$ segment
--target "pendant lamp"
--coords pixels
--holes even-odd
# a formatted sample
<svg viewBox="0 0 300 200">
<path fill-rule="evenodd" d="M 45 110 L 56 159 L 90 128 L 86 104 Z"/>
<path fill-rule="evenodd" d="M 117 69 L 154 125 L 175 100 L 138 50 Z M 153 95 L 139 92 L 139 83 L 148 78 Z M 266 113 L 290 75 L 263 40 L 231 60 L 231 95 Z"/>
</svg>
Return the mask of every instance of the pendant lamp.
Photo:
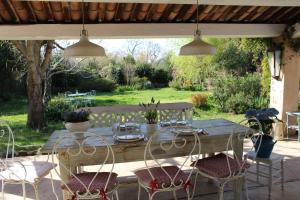
<svg viewBox="0 0 300 200">
<path fill-rule="evenodd" d="M 198 7 L 198 0 L 197 1 L 197 14 L 196 18 L 197 22 L 197 27 L 195 32 L 194 39 L 193 41 L 181 47 L 180 50 L 179 55 L 210 55 L 215 54 L 216 50 L 214 46 L 205 42 L 201 39 L 201 33 L 199 29 L 198 17 L 199 12 Z"/>
<path fill-rule="evenodd" d="M 95 57 L 106 56 L 106 54 L 104 48 L 96 44 L 89 41 L 88 36 L 88 32 L 85 28 L 84 19 L 84 3 L 82 0 L 82 22 L 83 28 L 81 31 L 80 38 L 79 42 L 76 43 L 67 47 L 64 51 L 64 56 L 69 57 Z"/>
</svg>

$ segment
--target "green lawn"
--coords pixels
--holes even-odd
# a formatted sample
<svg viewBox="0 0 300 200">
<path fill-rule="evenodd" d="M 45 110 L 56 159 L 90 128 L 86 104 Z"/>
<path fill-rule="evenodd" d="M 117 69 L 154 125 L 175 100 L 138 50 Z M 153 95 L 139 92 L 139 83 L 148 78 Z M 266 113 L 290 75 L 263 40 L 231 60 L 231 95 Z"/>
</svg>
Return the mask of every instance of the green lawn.
<svg viewBox="0 0 300 200">
<path fill-rule="evenodd" d="M 30 129 L 26 127 L 26 121 L 27 101 L 24 99 L 16 99 L 14 100 L 0 105 L 0 120 L 4 120 L 8 121 L 10 125 L 14 132 L 15 136 L 16 144 L 21 146 L 28 145 L 42 145 L 48 138 L 55 129 L 63 129 L 63 123 L 50 123 L 44 133 L 39 132 Z M 133 104 L 137 104 L 141 102 L 149 102 L 152 96 L 155 100 L 159 100 L 163 103 L 172 102 L 190 102 L 190 98 L 193 93 L 198 93 L 200 92 L 182 91 L 177 91 L 173 89 L 169 88 L 165 88 L 161 89 L 153 89 L 147 90 L 118 92 L 108 93 L 98 93 L 96 97 L 96 106 L 112 105 Z M 221 113 L 214 109 L 207 109 L 203 110 L 199 109 L 195 109 L 195 119 L 204 119 L 223 118 L 228 119 L 234 121 L 239 121 L 244 116 L 240 115 L 236 115 L 229 113 Z M 202 93 L 208 93 L 207 91 Z"/>
</svg>

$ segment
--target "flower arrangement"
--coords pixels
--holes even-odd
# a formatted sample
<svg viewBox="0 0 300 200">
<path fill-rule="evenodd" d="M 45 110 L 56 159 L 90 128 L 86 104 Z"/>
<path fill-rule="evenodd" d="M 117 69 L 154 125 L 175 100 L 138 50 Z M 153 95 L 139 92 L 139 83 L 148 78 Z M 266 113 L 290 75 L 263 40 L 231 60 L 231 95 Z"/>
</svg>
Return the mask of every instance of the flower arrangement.
<svg viewBox="0 0 300 200">
<path fill-rule="evenodd" d="M 139 106 L 143 107 L 145 111 L 144 117 L 146 118 L 148 124 L 155 124 L 157 123 L 158 113 L 157 109 L 160 103 L 160 101 L 155 102 L 154 98 L 152 96 L 150 103 L 144 104 L 146 103 L 140 103 Z"/>
<path fill-rule="evenodd" d="M 84 122 L 89 121 L 89 117 L 90 111 L 88 110 L 83 110 L 83 109 L 77 112 L 75 111 L 70 112 L 66 112 L 63 114 L 63 118 L 65 122 L 74 123 Z"/>
</svg>

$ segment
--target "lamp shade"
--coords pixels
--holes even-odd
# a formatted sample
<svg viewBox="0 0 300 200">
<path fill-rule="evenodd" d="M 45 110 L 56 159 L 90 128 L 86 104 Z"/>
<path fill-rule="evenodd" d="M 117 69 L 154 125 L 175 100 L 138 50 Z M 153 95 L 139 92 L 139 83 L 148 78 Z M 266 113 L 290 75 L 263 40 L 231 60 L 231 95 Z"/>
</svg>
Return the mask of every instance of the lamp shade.
<svg viewBox="0 0 300 200">
<path fill-rule="evenodd" d="M 81 35 L 79 42 L 75 43 L 76 44 L 71 45 L 64 50 L 64 56 L 69 57 L 95 57 L 106 56 L 106 54 L 104 48 L 96 44 L 89 41 L 88 39 L 87 32 L 86 30 L 82 30 Z"/>
<path fill-rule="evenodd" d="M 201 39 L 200 34 L 195 34 L 194 40 L 191 42 L 181 47 L 180 50 L 179 55 L 210 55 L 215 54 L 216 50 L 213 46 L 207 43 L 202 40 Z"/>
</svg>

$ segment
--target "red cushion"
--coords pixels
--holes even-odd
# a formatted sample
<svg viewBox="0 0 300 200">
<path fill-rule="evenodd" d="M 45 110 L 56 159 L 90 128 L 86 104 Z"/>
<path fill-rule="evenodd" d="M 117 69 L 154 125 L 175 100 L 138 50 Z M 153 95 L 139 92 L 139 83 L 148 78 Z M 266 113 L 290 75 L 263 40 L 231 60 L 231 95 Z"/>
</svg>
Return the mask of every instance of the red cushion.
<svg viewBox="0 0 300 200">
<path fill-rule="evenodd" d="M 220 154 L 202 159 L 198 159 L 196 166 L 199 170 L 211 176 L 219 178 L 223 178 L 234 175 L 238 174 L 239 172 L 243 172 L 245 169 L 250 167 L 250 165 L 244 161 L 239 161 L 228 156 L 222 153 L 220 153 Z M 192 167 L 194 164 L 193 162 Z"/>
<path fill-rule="evenodd" d="M 82 193 L 87 192 L 84 186 L 85 185 L 91 193 L 97 192 L 97 190 L 105 189 L 104 188 L 109 177 L 110 172 L 102 172 L 97 174 L 96 172 L 86 172 L 84 173 L 76 174 L 77 179 L 73 176 L 70 178 L 66 184 L 72 192 L 78 192 Z M 112 173 L 111 175 L 106 189 L 109 191 L 111 189 L 117 184 L 117 177 L 118 175 L 116 173 Z M 68 189 L 64 184 L 61 189 Z M 93 179 L 92 183 L 89 188 L 89 185 Z M 96 174 L 96 178 L 93 180 L 95 176 Z M 78 181 L 79 178 L 81 182 Z"/>
<path fill-rule="evenodd" d="M 177 185 L 185 184 L 188 179 L 188 175 L 186 174 L 176 166 L 165 166 L 163 167 L 166 172 L 163 171 L 161 167 L 157 167 L 149 168 L 154 178 L 157 182 L 158 186 L 158 188 L 161 188 L 163 183 L 165 187 L 169 187 L 171 184 L 171 182 L 174 178 L 174 184 Z M 143 169 L 134 172 L 138 178 L 144 185 L 148 186 L 151 184 L 152 178 L 148 170 L 149 169 Z M 178 173 L 177 175 L 176 177 L 176 173 Z"/>
</svg>

